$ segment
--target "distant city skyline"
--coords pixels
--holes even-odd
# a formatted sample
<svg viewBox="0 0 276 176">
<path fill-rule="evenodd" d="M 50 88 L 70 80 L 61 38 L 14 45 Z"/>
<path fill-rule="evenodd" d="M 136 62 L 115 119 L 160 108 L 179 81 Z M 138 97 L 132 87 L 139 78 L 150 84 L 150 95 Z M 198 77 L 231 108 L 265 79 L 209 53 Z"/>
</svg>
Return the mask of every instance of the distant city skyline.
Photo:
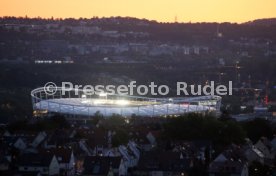
<svg viewBox="0 0 276 176">
<path fill-rule="evenodd" d="M 49 0 L 45 1 L 37 0 L 1 0 L 0 5 L 0 16 L 33 17 L 52 18 L 50 17 L 59 18 L 77 18 L 108 17 L 116 16 L 142 18 L 162 22 L 175 22 L 173 21 L 182 22 L 235 22 L 240 23 L 263 18 L 271 18 L 276 17 L 276 12 L 274 8 L 276 7 L 276 1 L 272 0 L 261 1 L 259 0 L 234 0 L 230 1 L 226 0 L 210 0 L 206 1 L 196 0 L 174 0 L 170 1 L 160 0 L 141 0 L 137 1 L 123 0 L 82 0 L 78 1 L 74 0 Z"/>
</svg>

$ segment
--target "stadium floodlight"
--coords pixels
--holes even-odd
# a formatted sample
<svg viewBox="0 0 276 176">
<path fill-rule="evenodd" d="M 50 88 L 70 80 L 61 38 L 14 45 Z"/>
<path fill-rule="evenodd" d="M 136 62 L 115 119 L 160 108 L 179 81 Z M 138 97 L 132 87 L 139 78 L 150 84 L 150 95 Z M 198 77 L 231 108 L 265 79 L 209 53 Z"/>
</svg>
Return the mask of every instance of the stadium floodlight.
<svg viewBox="0 0 276 176">
<path fill-rule="evenodd" d="M 122 106 L 130 104 L 129 103 L 129 101 L 125 100 L 118 100 L 117 99 L 116 104 Z"/>
<path fill-rule="evenodd" d="M 107 93 L 102 92 L 98 94 L 100 95 L 98 96 L 102 97 L 106 97 L 107 95 Z"/>
<path fill-rule="evenodd" d="M 92 102 L 96 105 L 103 104 L 104 104 L 104 100 L 101 100 L 97 99 Z"/>
<path fill-rule="evenodd" d="M 107 98 L 107 96 L 108 94 L 104 92 L 100 92 L 99 95 L 99 97 L 105 97 L 106 100 Z"/>
<path fill-rule="evenodd" d="M 86 98 L 86 95 L 84 94 L 83 93 L 82 98 Z"/>
<path fill-rule="evenodd" d="M 101 92 L 100 94 L 99 92 L 99 97 L 107 97 L 107 93 Z"/>
</svg>

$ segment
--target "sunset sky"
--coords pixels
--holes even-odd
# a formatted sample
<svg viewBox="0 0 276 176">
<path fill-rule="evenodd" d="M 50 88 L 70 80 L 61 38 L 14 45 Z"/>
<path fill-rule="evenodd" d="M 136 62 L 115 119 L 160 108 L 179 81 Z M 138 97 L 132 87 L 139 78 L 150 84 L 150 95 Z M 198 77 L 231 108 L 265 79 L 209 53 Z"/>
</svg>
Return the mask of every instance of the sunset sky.
<svg viewBox="0 0 276 176">
<path fill-rule="evenodd" d="M 239 22 L 237 23 L 244 22 L 260 18 L 267 18 L 276 17 L 276 0 L 0 0 L 0 16 L 18 16 L 39 17 L 49 18 L 53 16 L 55 18 L 65 18 L 72 17 L 76 18 L 83 17 L 90 18 L 94 16 L 102 17 L 119 16 L 128 16 L 132 17 L 143 18 L 165 22 L 173 22 L 177 16 L 177 22 Z"/>
</svg>

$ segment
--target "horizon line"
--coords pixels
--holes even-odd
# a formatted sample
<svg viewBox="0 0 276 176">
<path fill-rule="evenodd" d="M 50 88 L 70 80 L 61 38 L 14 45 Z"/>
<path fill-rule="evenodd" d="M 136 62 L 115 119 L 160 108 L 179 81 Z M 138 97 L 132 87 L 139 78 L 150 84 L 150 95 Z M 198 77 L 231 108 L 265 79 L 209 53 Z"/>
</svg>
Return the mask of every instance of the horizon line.
<svg viewBox="0 0 276 176">
<path fill-rule="evenodd" d="M 145 20 L 153 22 L 162 23 L 177 23 L 181 24 L 190 23 L 216 23 L 220 24 L 225 23 L 238 24 L 242 24 L 255 21 L 256 20 L 275 19 L 276 19 L 276 17 L 267 17 L 254 19 L 241 22 L 233 21 L 220 21 L 222 22 L 216 21 L 191 21 L 193 20 L 187 21 L 161 21 L 154 19 L 142 18 L 130 16 L 100 16 L 82 17 L 56 17 L 52 16 L 50 17 L 32 16 L 24 15 L 26 16 L 17 16 L 11 15 L 13 16 L 7 15 L 3 15 L 5 16 L 0 16 L 0 18 L 22 18 L 31 19 L 35 19 L 50 20 L 48 19 L 55 20 L 61 20 L 72 19 L 76 20 L 85 19 L 94 19 L 99 18 L 97 19 L 112 18 L 132 18 L 140 20 Z"/>
</svg>

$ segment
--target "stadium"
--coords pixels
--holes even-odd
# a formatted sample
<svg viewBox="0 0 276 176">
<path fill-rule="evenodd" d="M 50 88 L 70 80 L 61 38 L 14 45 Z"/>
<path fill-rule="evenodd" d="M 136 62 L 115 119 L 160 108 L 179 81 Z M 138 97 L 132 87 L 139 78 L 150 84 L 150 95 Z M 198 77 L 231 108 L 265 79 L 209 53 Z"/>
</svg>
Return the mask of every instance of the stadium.
<svg viewBox="0 0 276 176">
<path fill-rule="evenodd" d="M 104 93 L 97 95 L 88 95 L 81 89 L 76 89 L 70 90 L 60 87 L 56 87 L 54 91 L 50 94 L 45 91 L 44 86 L 31 91 L 31 94 L 33 110 L 35 116 L 54 114 L 62 114 L 71 117 L 92 117 L 97 113 L 107 117 L 117 114 L 125 117 L 129 117 L 134 115 L 144 117 L 171 116 L 194 112 L 197 113 L 214 112 L 218 114 L 220 110 L 221 102 L 221 96 L 209 96 L 187 97 L 163 98 L 149 98 L 137 96 L 133 96 L 117 95 L 118 94 L 111 95 Z"/>
</svg>

